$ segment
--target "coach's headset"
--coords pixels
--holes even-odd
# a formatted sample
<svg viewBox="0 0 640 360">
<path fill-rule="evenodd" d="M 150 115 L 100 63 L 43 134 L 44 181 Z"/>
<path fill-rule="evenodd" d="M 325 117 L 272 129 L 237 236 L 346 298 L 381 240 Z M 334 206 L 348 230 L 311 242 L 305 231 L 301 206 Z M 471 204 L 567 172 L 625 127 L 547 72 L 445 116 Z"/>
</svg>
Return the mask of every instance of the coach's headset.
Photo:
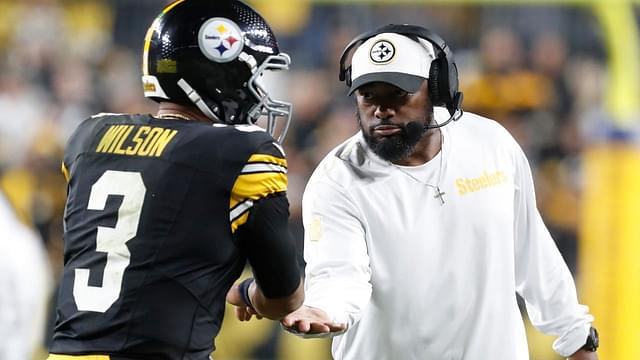
<svg viewBox="0 0 640 360">
<path fill-rule="evenodd" d="M 352 85 L 351 72 L 351 64 L 346 67 L 346 61 L 353 50 L 370 38 L 383 33 L 394 33 L 413 38 L 417 37 L 425 40 L 432 44 L 437 58 L 431 61 L 428 82 L 429 98 L 433 106 L 444 106 L 450 114 L 450 118 L 441 124 L 427 125 L 426 128 L 436 128 L 444 126 L 453 120 L 458 120 L 463 114 L 462 106 L 463 93 L 459 91 L 458 72 L 451 49 L 440 36 L 425 28 L 419 26 L 403 24 L 390 24 L 374 30 L 360 34 L 347 45 L 340 58 L 340 67 L 339 80 L 345 82 L 348 87 Z"/>
</svg>

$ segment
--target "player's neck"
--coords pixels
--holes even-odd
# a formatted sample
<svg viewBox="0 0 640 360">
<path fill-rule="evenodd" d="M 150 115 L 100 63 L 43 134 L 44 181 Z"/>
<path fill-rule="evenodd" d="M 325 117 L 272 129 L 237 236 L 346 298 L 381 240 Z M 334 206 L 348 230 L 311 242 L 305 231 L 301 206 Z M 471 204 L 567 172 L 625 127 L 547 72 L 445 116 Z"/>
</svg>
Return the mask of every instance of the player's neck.
<svg viewBox="0 0 640 360">
<path fill-rule="evenodd" d="M 394 161 L 394 164 L 404 166 L 418 166 L 424 164 L 435 157 L 440 151 L 442 147 L 442 138 L 440 129 L 430 129 L 421 139 L 417 144 L 412 154 L 403 160 Z"/>
<path fill-rule="evenodd" d="M 156 117 L 161 118 L 166 118 L 186 120 L 191 120 L 212 122 L 212 120 L 208 118 L 200 111 L 197 108 L 193 107 L 170 102 L 162 102 L 159 104 L 158 111 Z"/>
</svg>

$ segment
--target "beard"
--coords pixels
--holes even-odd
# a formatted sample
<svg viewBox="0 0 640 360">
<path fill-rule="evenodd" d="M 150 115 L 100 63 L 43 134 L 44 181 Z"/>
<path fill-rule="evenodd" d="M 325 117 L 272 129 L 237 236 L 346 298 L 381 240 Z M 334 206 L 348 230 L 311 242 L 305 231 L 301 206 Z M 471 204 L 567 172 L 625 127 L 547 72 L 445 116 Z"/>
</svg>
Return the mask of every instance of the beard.
<svg viewBox="0 0 640 360">
<path fill-rule="evenodd" d="M 382 120 L 378 125 L 394 125 L 400 127 L 400 132 L 390 136 L 377 137 L 372 135 L 374 132 L 374 126 L 369 127 L 367 132 L 363 127 L 359 111 L 357 111 L 357 118 L 365 140 L 367 144 L 377 156 L 387 161 L 394 162 L 406 159 L 415 151 L 416 146 L 423 136 L 428 130 L 426 126 L 433 117 L 431 112 L 427 120 L 411 121 L 404 125 L 393 124 L 387 120 Z"/>
</svg>

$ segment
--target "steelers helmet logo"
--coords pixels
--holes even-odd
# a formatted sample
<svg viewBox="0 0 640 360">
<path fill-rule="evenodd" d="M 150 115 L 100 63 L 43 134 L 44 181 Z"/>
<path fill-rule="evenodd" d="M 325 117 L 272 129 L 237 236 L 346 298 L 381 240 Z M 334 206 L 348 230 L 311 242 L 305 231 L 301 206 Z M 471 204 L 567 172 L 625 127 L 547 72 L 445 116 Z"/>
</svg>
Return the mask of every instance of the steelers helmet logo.
<svg viewBox="0 0 640 360">
<path fill-rule="evenodd" d="M 370 50 L 370 58 L 374 63 L 379 64 L 384 64 L 390 62 L 393 58 L 395 54 L 395 48 L 392 43 L 386 40 L 379 40 L 373 44 Z"/>
<path fill-rule="evenodd" d="M 211 60 L 220 63 L 225 63 L 236 59 L 241 52 L 244 46 L 243 35 L 238 25 L 229 19 L 217 17 L 210 19 L 203 24 L 199 32 L 199 46 L 204 55 Z"/>
</svg>

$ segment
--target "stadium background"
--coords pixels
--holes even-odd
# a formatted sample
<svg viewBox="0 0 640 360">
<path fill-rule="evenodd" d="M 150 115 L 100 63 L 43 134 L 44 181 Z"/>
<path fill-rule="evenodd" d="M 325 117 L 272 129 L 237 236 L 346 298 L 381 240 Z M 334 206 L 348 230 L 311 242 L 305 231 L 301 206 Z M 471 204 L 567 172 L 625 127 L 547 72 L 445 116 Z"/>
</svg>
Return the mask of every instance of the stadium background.
<svg viewBox="0 0 640 360">
<path fill-rule="evenodd" d="M 337 79 L 337 60 L 345 44 L 358 32 L 390 22 L 423 24 L 442 35 L 453 48 L 460 70 L 465 109 L 496 119 L 510 130 L 528 154 L 535 173 L 539 207 L 578 283 L 581 301 L 590 305 L 601 333 L 601 360 L 640 359 L 640 265 L 637 258 L 640 253 L 640 152 L 638 148 L 639 50 L 637 1 L 533 1 L 462 0 L 408 1 L 255 0 L 250 2 L 268 19 L 280 40 L 281 49 L 293 56 L 292 71 L 270 79 L 275 95 L 294 102 L 294 123 L 286 142 L 290 168 L 291 227 L 295 236 L 303 236 L 300 221 L 300 196 L 310 172 L 327 151 L 357 130 L 352 102 L 347 98 L 345 88 Z M 62 216 L 66 183 L 59 171 L 64 143 L 79 121 L 96 112 L 154 112 L 154 103 L 143 99 L 140 81 L 140 54 L 143 37 L 154 16 L 169 1 L 153 0 L 0 0 L 0 184 L 20 213 L 21 218 L 38 231 L 49 254 L 54 287 L 62 268 Z M 227 313 L 215 359 L 330 359 L 327 340 L 302 340 L 281 332 L 276 324 L 266 321 L 240 323 Z M 552 338 L 529 331 L 532 360 L 557 360 L 550 347 Z M 53 319 L 42 327 L 48 339 Z M 45 358 L 44 343 L 35 359 Z"/>
</svg>

